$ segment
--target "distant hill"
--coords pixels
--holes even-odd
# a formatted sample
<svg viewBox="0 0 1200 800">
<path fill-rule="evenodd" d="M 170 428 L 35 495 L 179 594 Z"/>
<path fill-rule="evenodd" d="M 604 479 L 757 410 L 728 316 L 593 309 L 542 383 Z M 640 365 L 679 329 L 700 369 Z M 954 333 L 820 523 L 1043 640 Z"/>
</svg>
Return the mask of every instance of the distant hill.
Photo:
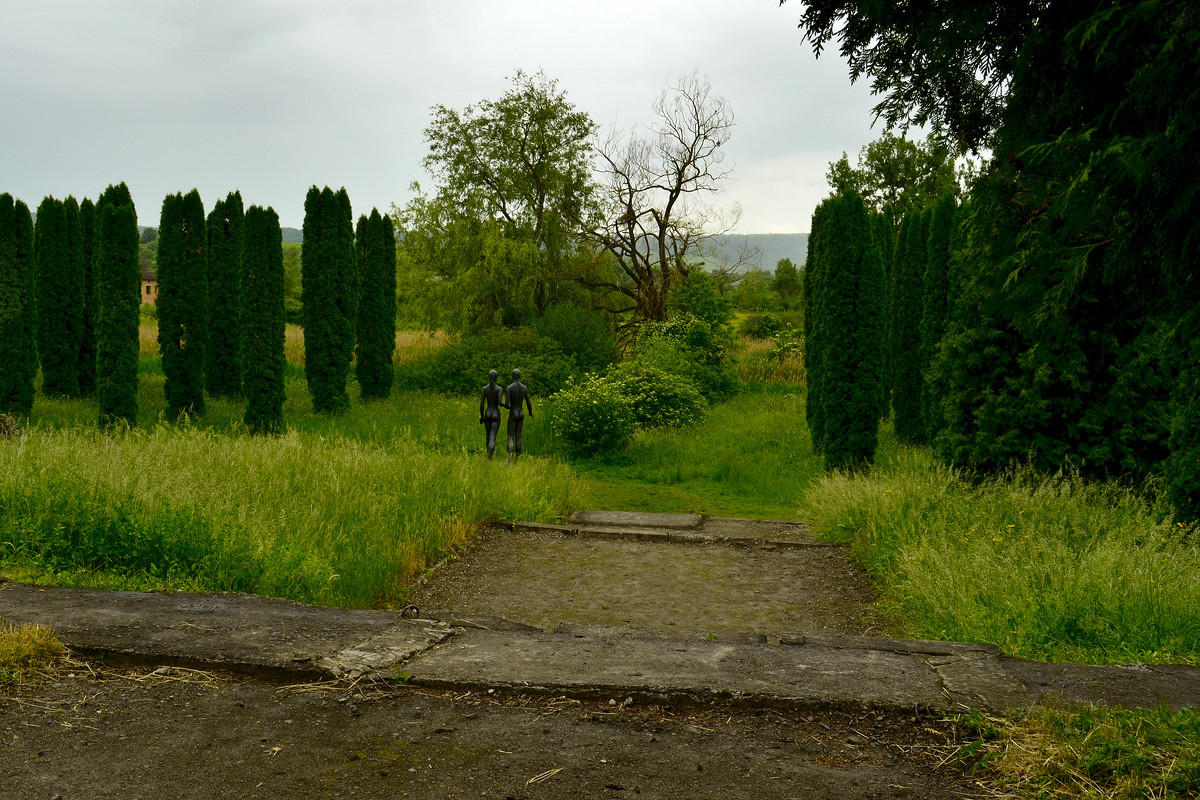
<svg viewBox="0 0 1200 800">
<path fill-rule="evenodd" d="M 802 268 L 806 258 L 809 233 L 796 233 L 794 234 L 752 234 L 727 236 L 721 244 L 721 252 L 727 262 L 736 261 L 739 252 L 744 245 L 757 250 L 759 254 L 749 262 L 748 266 L 758 266 L 766 273 L 773 273 L 778 261 L 788 257 L 797 268 Z"/>
<path fill-rule="evenodd" d="M 784 258 L 790 258 L 798 268 L 803 265 L 807 253 L 808 233 L 796 234 L 754 234 L 728 236 L 720 245 L 724 260 L 731 261 L 736 260 L 739 250 L 744 244 L 758 250 L 758 256 L 750 262 L 750 266 L 757 266 L 767 273 L 773 273 L 777 262 Z M 303 237 L 301 229 L 282 227 L 282 242 L 287 243 L 302 243 Z"/>
</svg>

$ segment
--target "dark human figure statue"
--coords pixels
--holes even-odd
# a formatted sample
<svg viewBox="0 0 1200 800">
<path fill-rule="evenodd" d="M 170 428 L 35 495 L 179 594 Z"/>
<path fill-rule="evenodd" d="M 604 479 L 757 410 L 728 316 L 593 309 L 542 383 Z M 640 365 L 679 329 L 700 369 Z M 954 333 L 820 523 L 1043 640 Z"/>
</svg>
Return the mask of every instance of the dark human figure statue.
<svg viewBox="0 0 1200 800">
<path fill-rule="evenodd" d="M 492 459 L 496 444 L 496 438 L 501 420 L 500 407 L 507 407 L 504 402 L 504 389 L 497 384 L 498 372 L 494 369 L 489 372 L 489 382 L 482 391 L 480 406 L 480 423 L 485 425 L 488 459 Z"/>
<path fill-rule="evenodd" d="M 520 380 L 521 374 L 519 369 L 513 369 L 512 374 L 513 381 L 505 390 L 506 406 L 509 410 L 508 425 L 508 450 L 509 458 L 515 460 L 521 453 L 521 433 L 525 415 L 522 406 L 522 402 L 528 409 L 529 415 L 532 419 L 532 407 L 528 389 Z"/>
</svg>

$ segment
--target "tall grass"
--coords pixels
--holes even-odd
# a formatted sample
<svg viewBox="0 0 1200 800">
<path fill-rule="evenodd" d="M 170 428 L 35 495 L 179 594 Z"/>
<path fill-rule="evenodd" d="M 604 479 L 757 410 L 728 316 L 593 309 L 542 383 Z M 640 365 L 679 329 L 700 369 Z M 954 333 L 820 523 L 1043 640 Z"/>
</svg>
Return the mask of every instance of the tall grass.
<svg viewBox="0 0 1200 800">
<path fill-rule="evenodd" d="M 1200 548 L 1181 526 L 1159 517 L 1141 494 L 1115 484 L 1091 484 L 1073 476 L 1043 476 L 1026 471 L 970 485 L 953 471 L 935 464 L 928 450 L 892 446 L 883 450 L 881 462 L 870 475 L 828 474 L 805 494 L 804 513 L 823 537 L 849 544 L 856 558 L 865 564 L 898 616 L 903 634 L 926 638 L 993 642 L 1012 655 L 1048 660 L 1103 663 L 1195 661 L 1200 653 Z"/>
<path fill-rule="evenodd" d="M 412 576 L 462 543 L 474 522 L 489 518 L 554 519 L 569 510 L 578 487 L 564 464 L 528 458 L 513 466 L 425 446 L 415 434 L 398 432 L 384 443 L 295 431 L 275 439 L 164 425 L 111 436 L 89 430 L 30 429 L 19 441 L 0 442 L 0 528 L 5 558 L 53 572 L 58 582 L 95 581 L 93 572 L 112 573 L 189 588 L 242 591 L 339 606 L 366 607 L 401 600 Z"/>
</svg>

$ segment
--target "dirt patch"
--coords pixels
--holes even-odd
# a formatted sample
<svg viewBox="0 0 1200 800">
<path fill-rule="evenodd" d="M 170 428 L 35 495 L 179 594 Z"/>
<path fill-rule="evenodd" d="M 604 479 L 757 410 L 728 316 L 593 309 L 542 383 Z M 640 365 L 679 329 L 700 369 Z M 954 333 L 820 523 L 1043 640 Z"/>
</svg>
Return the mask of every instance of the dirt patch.
<svg viewBox="0 0 1200 800">
<path fill-rule="evenodd" d="M 40 685 L 0 694 L 0 793 L 7 797 L 248 798 L 553 798 L 854 798 L 978 796 L 979 791 L 952 756 L 963 734 L 950 722 L 888 713 L 824 714 L 764 710 L 751 712 L 716 708 L 695 710 L 574 701 L 485 692 L 442 694 L 381 685 L 290 687 L 218 673 L 89 670 L 77 665 L 74 671 Z"/>
<path fill-rule="evenodd" d="M 869 580 L 840 547 L 776 548 L 655 543 L 488 529 L 462 557 L 441 567 L 430 581 L 414 592 L 413 601 L 423 609 L 506 618 L 550 631 L 562 623 L 598 625 L 661 633 L 670 637 L 718 636 L 760 633 L 775 641 L 782 634 L 821 633 L 884 635 L 884 626 L 874 606 L 875 596 Z"/>
</svg>

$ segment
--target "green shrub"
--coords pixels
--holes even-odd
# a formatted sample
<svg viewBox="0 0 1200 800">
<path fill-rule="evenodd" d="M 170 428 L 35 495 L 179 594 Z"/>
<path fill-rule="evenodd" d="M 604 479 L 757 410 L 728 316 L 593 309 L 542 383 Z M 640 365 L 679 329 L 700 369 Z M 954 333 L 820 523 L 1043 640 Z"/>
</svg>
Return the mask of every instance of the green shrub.
<svg viewBox="0 0 1200 800">
<path fill-rule="evenodd" d="M 587 456 L 618 449 L 628 442 L 636 426 L 635 414 L 632 400 L 624 394 L 616 383 L 600 378 L 588 376 L 558 392 L 553 399 L 555 433 L 561 437 L 569 454 Z"/>
<path fill-rule="evenodd" d="M 616 361 L 620 355 L 620 350 L 613 332 L 609 327 L 603 315 L 597 312 L 570 304 L 563 303 L 550 306 L 542 317 L 535 322 L 534 327 L 539 336 L 551 339 L 559 344 L 565 354 L 571 357 L 579 369 L 587 371 L 599 371 Z"/>
<path fill-rule="evenodd" d="M 678 314 L 665 322 L 644 324 L 639 332 L 635 348 L 634 360 L 686 378 L 695 385 L 708 401 L 717 402 L 736 394 L 740 388 L 740 381 L 733 367 L 732 338 L 728 330 L 720 326 L 716 327 L 691 314 Z"/>
<path fill-rule="evenodd" d="M 395 368 L 395 385 L 399 388 L 455 394 L 477 394 L 487 382 L 488 371 L 495 368 L 501 373 L 501 384 L 506 384 L 513 368 L 522 370 L 522 382 L 528 386 L 532 395 L 545 397 L 561 389 L 575 370 L 574 362 L 556 341 L 538 336 L 531 328 L 516 329 L 499 329 L 486 335 L 471 337 L 442 348 L 414 361 L 399 365 Z"/>
<path fill-rule="evenodd" d="M 635 422 L 645 427 L 684 427 L 694 425 L 703 419 L 706 408 L 706 400 L 694 384 L 682 377 L 647 364 L 636 362 L 627 362 L 616 367 L 605 377 L 604 382 L 614 384 L 621 393 L 631 401 Z"/>
<path fill-rule="evenodd" d="M 746 315 L 740 322 L 737 329 L 740 335 L 756 339 L 767 339 L 772 337 L 783 329 L 783 321 L 777 314 L 769 313 L 758 313 Z"/>
</svg>

